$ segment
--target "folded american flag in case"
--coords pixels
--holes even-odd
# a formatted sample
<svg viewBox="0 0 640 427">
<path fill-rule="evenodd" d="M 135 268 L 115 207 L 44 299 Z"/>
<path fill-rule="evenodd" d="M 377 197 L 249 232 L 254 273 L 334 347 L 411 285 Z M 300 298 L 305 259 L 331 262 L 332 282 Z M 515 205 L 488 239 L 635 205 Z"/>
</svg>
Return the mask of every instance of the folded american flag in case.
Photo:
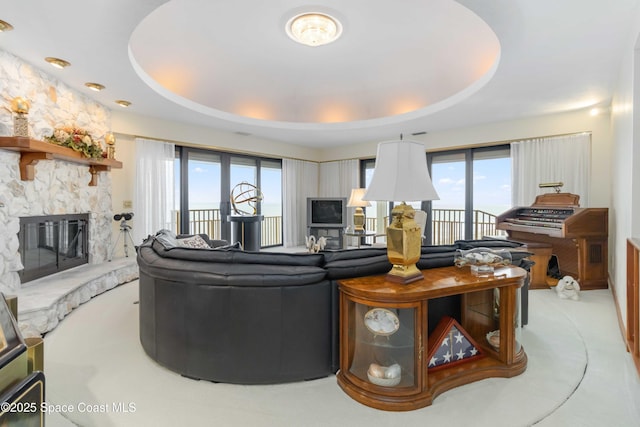
<svg viewBox="0 0 640 427">
<path fill-rule="evenodd" d="M 454 318 L 444 316 L 440 321 L 428 339 L 428 368 L 431 369 L 474 360 L 484 356 L 482 350 Z"/>
</svg>

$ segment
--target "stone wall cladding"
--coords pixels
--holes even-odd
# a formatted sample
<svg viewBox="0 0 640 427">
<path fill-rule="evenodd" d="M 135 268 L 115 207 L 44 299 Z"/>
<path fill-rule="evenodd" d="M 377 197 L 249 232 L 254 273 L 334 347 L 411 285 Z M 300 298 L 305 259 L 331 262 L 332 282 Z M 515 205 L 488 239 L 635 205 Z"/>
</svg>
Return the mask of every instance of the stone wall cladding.
<svg viewBox="0 0 640 427">
<path fill-rule="evenodd" d="M 64 161 L 52 160 L 40 160 L 35 167 L 35 179 L 31 181 L 21 181 L 19 171 L 19 153 L 0 149 L 0 231 L 0 292 L 12 294 L 21 287 L 18 272 L 22 267 L 18 249 L 19 217 L 69 213 L 90 213 L 89 262 L 93 264 L 107 261 L 110 249 L 112 213 L 111 206 L 111 181 L 109 173 L 99 173 L 98 185 L 94 187 L 87 186 L 91 178 L 88 166 Z M 19 96 L 29 99 L 31 107 L 28 117 L 30 138 L 42 140 L 51 133 L 56 126 L 73 125 L 87 130 L 96 140 L 101 140 L 110 128 L 111 112 L 100 104 L 63 84 L 39 69 L 0 49 L 0 108 L 0 122 L 0 136 L 13 136 L 13 115 L 8 109 L 13 98 Z"/>
</svg>

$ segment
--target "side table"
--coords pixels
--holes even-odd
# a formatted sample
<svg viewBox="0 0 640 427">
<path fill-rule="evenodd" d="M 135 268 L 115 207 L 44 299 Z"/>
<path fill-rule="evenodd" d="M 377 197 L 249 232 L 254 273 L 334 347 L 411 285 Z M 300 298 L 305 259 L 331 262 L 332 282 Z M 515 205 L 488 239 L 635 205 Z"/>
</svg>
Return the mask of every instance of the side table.
<svg viewBox="0 0 640 427">
<path fill-rule="evenodd" d="M 340 369 L 337 375 L 337 383 L 349 396 L 361 403 L 378 409 L 397 411 L 413 410 L 430 405 L 437 395 L 458 386 L 490 377 L 513 377 L 526 371 L 527 357 L 519 341 L 520 332 L 519 315 L 519 291 L 528 272 L 518 267 L 497 268 L 490 276 L 475 276 L 469 268 L 445 267 L 424 270 L 424 279 L 405 285 L 386 281 L 385 275 L 340 280 Z M 428 300 L 452 295 L 461 295 L 461 319 L 455 319 L 478 346 L 482 356 L 430 369 L 428 326 Z M 489 344 L 488 337 L 498 332 L 498 343 Z"/>
<path fill-rule="evenodd" d="M 370 232 L 364 231 L 362 232 L 345 232 L 344 235 L 345 237 L 356 237 L 357 239 L 357 248 L 359 249 L 361 246 L 362 238 L 371 237 L 373 237 L 373 243 L 376 243 L 376 238 L 381 235 L 375 232 Z M 346 238 L 344 240 L 344 248 L 346 249 L 348 246 L 348 239 Z"/>
</svg>

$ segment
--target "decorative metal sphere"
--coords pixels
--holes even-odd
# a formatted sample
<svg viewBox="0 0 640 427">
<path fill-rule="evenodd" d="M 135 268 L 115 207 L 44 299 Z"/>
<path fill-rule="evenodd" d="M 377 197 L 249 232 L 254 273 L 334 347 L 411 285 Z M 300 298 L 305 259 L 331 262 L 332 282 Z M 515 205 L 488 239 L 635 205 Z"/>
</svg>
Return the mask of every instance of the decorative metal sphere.
<svg viewBox="0 0 640 427">
<path fill-rule="evenodd" d="M 257 211 L 257 204 L 264 198 L 261 190 L 254 185 L 247 182 L 241 182 L 232 189 L 230 197 L 233 210 L 237 215 L 256 215 Z"/>
</svg>

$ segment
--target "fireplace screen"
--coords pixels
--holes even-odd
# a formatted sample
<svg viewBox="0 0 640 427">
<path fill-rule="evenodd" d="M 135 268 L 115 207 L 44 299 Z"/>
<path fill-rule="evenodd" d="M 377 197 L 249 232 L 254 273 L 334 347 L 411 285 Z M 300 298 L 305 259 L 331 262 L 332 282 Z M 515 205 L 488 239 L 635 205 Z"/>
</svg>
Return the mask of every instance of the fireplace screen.
<svg viewBox="0 0 640 427">
<path fill-rule="evenodd" d="M 21 257 L 24 268 L 20 273 L 21 282 L 25 282 L 71 268 L 88 262 L 88 214 L 72 214 L 66 215 L 26 217 L 20 218 L 19 244 Z"/>
</svg>

